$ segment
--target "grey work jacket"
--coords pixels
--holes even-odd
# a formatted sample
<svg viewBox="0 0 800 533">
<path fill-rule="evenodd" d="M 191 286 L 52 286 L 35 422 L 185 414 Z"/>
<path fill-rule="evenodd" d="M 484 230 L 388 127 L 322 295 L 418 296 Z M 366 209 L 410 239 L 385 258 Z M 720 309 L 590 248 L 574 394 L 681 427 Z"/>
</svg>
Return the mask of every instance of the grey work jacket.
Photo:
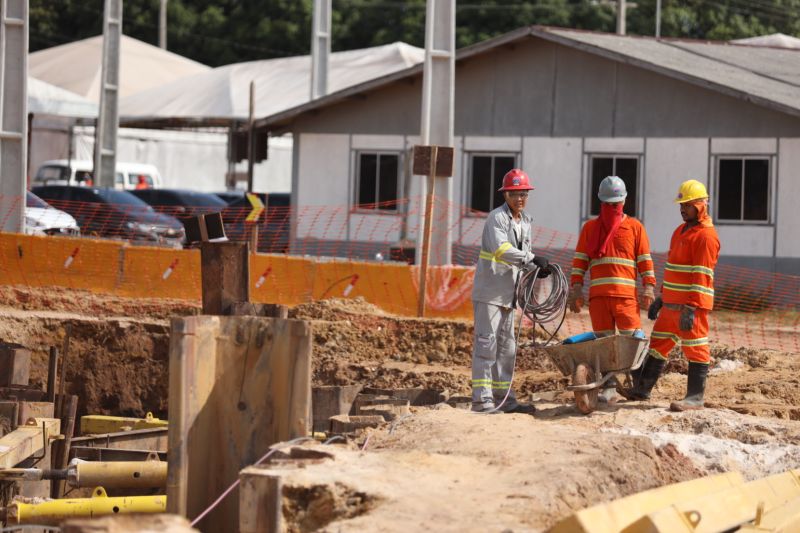
<svg viewBox="0 0 800 533">
<path fill-rule="evenodd" d="M 505 203 L 489 213 L 483 229 L 481 248 L 474 278 L 472 300 L 504 307 L 513 307 L 514 303 L 515 282 L 521 267 L 531 261 L 535 257 L 531 250 L 531 217 L 523 211 L 521 215 L 521 235 L 517 237 L 512 220 L 512 213 L 506 202 Z"/>
</svg>

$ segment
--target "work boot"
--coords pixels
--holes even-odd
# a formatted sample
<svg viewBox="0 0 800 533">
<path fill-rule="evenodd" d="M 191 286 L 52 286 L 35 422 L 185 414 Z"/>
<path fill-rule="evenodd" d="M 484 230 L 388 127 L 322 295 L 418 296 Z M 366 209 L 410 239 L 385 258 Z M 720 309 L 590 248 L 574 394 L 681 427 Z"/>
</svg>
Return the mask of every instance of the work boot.
<svg viewBox="0 0 800 533">
<path fill-rule="evenodd" d="M 472 406 L 471 411 L 475 413 L 484 414 L 502 414 L 501 410 L 496 409 L 493 403 L 473 403 Z"/>
<path fill-rule="evenodd" d="M 709 366 L 708 364 L 689 362 L 687 385 L 687 392 L 686 396 L 683 400 L 670 403 L 670 410 L 676 411 L 698 410 L 704 408 L 704 393 Z"/>
<path fill-rule="evenodd" d="M 511 408 L 503 411 L 506 413 L 511 413 L 528 414 L 533 415 L 536 410 L 535 406 L 528 404 L 519 404 L 518 404 Z"/>
<path fill-rule="evenodd" d="M 616 403 L 617 398 L 616 394 L 616 390 L 619 385 L 619 381 L 617 379 L 615 375 L 606 382 L 598 395 L 598 401 L 603 403 L 612 404 Z"/>
<path fill-rule="evenodd" d="M 650 399 L 650 394 L 667 362 L 665 359 L 649 356 L 639 370 L 639 372 L 632 372 L 633 380 L 633 388 L 618 387 L 617 392 L 629 401 L 640 401 Z"/>
</svg>

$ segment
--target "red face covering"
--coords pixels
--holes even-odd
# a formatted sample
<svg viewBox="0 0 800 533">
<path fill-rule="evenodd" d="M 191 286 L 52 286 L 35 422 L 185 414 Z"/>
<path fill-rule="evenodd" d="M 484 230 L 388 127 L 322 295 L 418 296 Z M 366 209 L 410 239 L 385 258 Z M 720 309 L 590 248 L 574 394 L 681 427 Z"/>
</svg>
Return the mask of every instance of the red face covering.
<svg viewBox="0 0 800 533">
<path fill-rule="evenodd" d="M 616 204 L 602 203 L 598 223 L 594 226 L 594 230 L 590 236 L 587 244 L 588 254 L 591 259 L 599 258 L 605 256 L 608 245 L 612 240 L 625 216 L 623 212 L 623 203 Z"/>
<path fill-rule="evenodd" d="M 711 217 L 708 212 L 708 205 L 707 200 L 703 199 L 692 201 L 688 203 L 696 208 L 698 213 L 697 217 L 698 225 L 706 227 L 713 227 L 713 221 Z"/>
</svg>

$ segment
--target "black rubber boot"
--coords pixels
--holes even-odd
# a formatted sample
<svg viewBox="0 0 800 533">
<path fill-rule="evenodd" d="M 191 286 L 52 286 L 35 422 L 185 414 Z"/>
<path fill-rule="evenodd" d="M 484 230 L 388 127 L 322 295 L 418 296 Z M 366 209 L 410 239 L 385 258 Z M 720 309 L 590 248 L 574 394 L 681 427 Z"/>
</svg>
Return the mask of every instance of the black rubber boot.
<svg viewBox="0 0 800 533">
<path fill-rule="evenodd" d="M 687 393 L 685 398 L 680 401 L 672 402 L 669 408 L 673 411 L 677 411 L 698 410 L 704 408 L 704 394 L 709 366 L 708 364 L 689 362 L 687 385 Z"/>
<path fill-rule="evenodd" d="M 667 362 L 667 360 L 649 356 L 638 372 L 633 372 L 634 383 L 632 388 L 625 388 L 621 386 L 617 387 L 617 392 L 628 400 L 633 401 L 640 401 L 650 399 L 650 394 Z"/>
</svg>

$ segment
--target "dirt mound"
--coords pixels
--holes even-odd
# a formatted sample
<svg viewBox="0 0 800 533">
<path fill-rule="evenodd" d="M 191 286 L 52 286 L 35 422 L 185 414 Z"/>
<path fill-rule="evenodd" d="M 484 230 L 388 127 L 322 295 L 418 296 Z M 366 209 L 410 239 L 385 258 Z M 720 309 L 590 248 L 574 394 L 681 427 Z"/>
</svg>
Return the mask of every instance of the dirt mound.
<svg viewBox="0 0 800 533">
<path fill-rule="evenodd" d="M 380 308 L 368 302 L 361 296 L 352 299 L 334 298 L 322 300 L 301 304 L 291 309 L 289 314 L 290 318 L 298 318 L 324 320 L 332 321 L 341 320 L 341 314 L 356 315 L 375 315 L 380 316 L 387 315 Z"/>
<path fill-rule="evenodd" d="M 20 310 L 31 310 L 73 313 L 97 317 L 131 317 L 166 318 L 177 315 L 181 316 L 199 314 L 201 309 L 200 302 L 169 299 L 127 298 L 109 295 L 93 293 L 89 291 L 59 287 L 45 287 L 11 286 L 0 286 L 0 305 Z"/>
</svg>

